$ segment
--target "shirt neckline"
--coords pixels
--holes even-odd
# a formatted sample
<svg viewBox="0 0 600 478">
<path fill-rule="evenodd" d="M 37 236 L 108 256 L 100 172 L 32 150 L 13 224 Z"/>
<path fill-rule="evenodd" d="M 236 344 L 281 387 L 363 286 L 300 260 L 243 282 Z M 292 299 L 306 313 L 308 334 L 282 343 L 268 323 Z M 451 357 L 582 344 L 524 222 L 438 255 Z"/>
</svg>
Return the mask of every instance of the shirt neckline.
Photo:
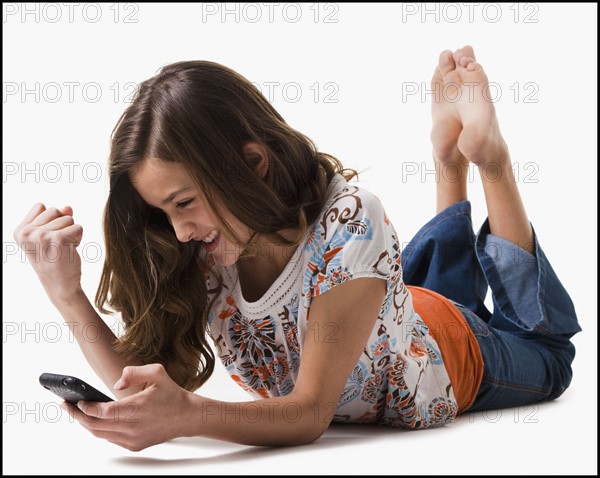
<svg viewBox="0 0 600 478">
<path fill-rule="evenodd" d="M 293 285 L 300 270 L 300 265 L 306 243 L 310 236 L 315 223 L 312 223 L 308 228 L 306 233 L 302 240 L 299 244 L 288 262 L 280 274 L 265 293 L 256 301 L 250 302 L 245 299 L 242 292 L 239 277 L 236 268 L 236 264 L 226 267 L 225 271 L 229 279 L 230 283 L 235 282 L 233 289 L 233 294 L 239 307 L 248 313 L 260 313 L 266 311 L 283 297 Z M 327 200 L 323 209 L 328 208 L 335 196 L 335 192 L 344 184 L 345 179 L 341 174 L 336 173 L 329 184 L 327 192 Z"/>
</svg>

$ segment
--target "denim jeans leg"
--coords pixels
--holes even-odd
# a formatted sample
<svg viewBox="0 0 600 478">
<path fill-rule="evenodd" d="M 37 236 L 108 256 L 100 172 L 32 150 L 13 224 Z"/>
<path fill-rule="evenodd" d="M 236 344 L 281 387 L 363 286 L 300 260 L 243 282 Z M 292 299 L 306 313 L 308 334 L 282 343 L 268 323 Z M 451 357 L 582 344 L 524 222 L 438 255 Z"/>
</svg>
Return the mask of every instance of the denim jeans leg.
<svg viewBox="0 0 600 478">
<path fill-rule="evenodd" d="M 462 304 L 477 314 L 480 318 L 487 320 L 491 314 L 484 304 L 488 286 L 475 252 L 475 236 L 471 219 L 471 205 L 469 201 L 461 201 L 450 206 L 438 214 L 422 227 L 401 253 L 404 283 L 408 285 L 418 286 L 435 291 L 451 300 Z"/>
<path fill-rule="evenodd" d="M 557 277 L 541 247 L 534 229 L 534 255 L 504 239 L 491 234 L 487 219 L 476 237 L 477 256 L 492 292 L 494 311 L 487 323 L 481 320 L 465 308 L 459 307 L 465 316 L 479 343 L 484 362 L 484 377 L 475 402 L 470 410 L 479 410 L 517 406 L 559 397 L 569 385 L 572 378 L 571 364 L 575 355 L 575 348 L 569 339 L 581 330 L 572 301 Z"/>
<path fill-rule="evenodd" d="M 478 233 L 476 242 L 477 256 L 491 290 L 494 307 L 494 313 L 489 325 L 499 328 L 507 327 L 511 330 L 521 330 L 547 336 L 563 336 L 569 338 L 581 330 L 576 315 L 573 303 L 550 264 L 539 243 L 535 231 L 532 226 L 534 241 L 534 256 L 511 242 L 490 233 L 489 220 L 486 220 Z"/>
<path fill-rule="evenodd" d="M 544 400 L 556 398 L 561 395 L 569 384 L 571 379 L 570 364 L 573 356 L 569 359 L 568 342 L 561 348 L 562 352 L 558 354 L 545 344 L 532 340 L 524 335 L 494 328 L 479 318 L 471 311 L 461 305 L 457 304 L 466 319 L 478 342 L 484 362 L 484 375 L 475 401 L 468 411 L 478 411 L 527 405 Z"/>
</svg>

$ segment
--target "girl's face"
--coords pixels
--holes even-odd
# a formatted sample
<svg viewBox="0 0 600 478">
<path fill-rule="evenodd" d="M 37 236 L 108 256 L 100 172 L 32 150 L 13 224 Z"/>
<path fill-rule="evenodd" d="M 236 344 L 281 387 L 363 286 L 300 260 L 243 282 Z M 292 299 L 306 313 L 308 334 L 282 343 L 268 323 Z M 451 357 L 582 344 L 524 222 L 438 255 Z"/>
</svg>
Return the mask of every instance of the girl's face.
<svg viewBox="0 0 600 478">
<path fill-rule="evenodd" d="M 219 265 L 228 266 L 236 263 L 242 251 L 231 238 L 227 237 L 218 220 L 212 213 L 203 196 L 183 165 L 154 158 L 147 158 L 142 162 L 140 167 L 132 174 L 130 179 L 133 186 L 148 205 L 160 209 L 165 213 L 175 232 L 178 240 L 182 242 L 187 242 L 191 240 L 201 241 L 202 245 Z M 239 221 L 225 208 L 220 206 L 225 218 L 239 237 L 246 242 L 250 238 L 251 232 L 247 227 Z"/>
</svg>

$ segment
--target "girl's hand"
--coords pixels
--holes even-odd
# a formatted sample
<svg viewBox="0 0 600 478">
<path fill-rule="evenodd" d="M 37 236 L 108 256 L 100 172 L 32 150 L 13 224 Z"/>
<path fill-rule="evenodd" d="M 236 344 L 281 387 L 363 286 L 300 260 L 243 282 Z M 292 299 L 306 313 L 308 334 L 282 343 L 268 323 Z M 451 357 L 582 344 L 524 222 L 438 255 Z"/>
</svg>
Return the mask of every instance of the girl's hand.
<svg viewBox="0 0 600 478">
<path fill-rule="evenodd" d="M 81 290 L 81 259 L 75 248 L 81 243 L 83 231 L 82 226 L 74 223 L 72 207 L 66 206 L 60 210 L 53 208 L 46 209 L 43 204 L 37 202 L 14 231 L 14 238 L 18 245 L 22 248 L 37 274 L 49 297 L 53 302 L 68 299 Z"/>
<path fill-rule="evenodd" d="M 124 367 L 122 375 L 115 385 L 115 389 L 120 390 L 139 385 L 143 387 L 142 391 L 115 402 L 79 402 L 77 407 L 66 402 L 62 406 L 77 420 L 95 436 L 109 441 L 132 451 L 139 451 L 153 445 L 161 443 L 180 436 L 185 436 L 193 417 L 193 394 L 180 387 L 170 378 L 162 365 L 158 364 Z"/>
</svg>

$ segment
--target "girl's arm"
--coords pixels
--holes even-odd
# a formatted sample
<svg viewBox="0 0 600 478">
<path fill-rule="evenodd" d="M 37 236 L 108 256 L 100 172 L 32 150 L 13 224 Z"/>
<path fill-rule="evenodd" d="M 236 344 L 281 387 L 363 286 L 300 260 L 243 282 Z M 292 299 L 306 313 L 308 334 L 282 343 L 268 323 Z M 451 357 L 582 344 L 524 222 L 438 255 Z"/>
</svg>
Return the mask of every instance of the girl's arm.
<svg viewBox="0 0 600 478">
<path fill-rule="evenodd" d="M 295 388 L 289 395 L 249 402 L 220 402 L 186 391 L 174 383 L 160 364 L 126 368 L 123 372 L 121 388 L 144 385 L 143 391 L 112 404 L 81 403 L 81 411 L 71 406 L 70 411 L 77 420 L 95 435 L 134 451 L 181 436 L 202 436 L 249 445 L 297 445 L 311 442 L 319 438 L 329 425 L 348 377 L 363 351 L 373 328 L 385 296 L 386 281 L 375 278 L 358 278 L 340 285 L 314 298 L 310 310 L 310 331 L 323 331 L 308 334 L 302 345 L 302 359 Z"/>
<path fill-rule="evenodd" d="M 371 333 L 385 297 L 386 283 L 384 279 L 370 278 L 358 278 L 340 285 L 314 298 L 311 305 L 309 329 L 302 346 L 301 362 L 297 380 L 293 392 L 287 396 L 250 402 L 225 403 L 199 397 L 195 399 L 195 412 L 191 415 L 189 435 L 198 435 L 251 445 L 296 445 L 309 443 L 319 438 L 328 427 L 333 417 L 345 384 L 352 370 L 356 366 Z"/>
<path fill-rule="evenodd" d="M 114 384 L 121 376 L 124 367 L 128 366 L 143 365 L 138 361 L 127 361 L 112 348 L 116 337 L 96 311 L 80 287 L 70 295 L 53 300 L 55 306 L 61 314 L 69 328 L 72 335 L 76 340 L 84 356 L 94 371 L 119 400 L 140 391 L 142 387 L 135 387 L 125 390 L 118 390 L 113 388 Z"/>
<path fill-rule="evenodd" d="M 64 318 L 87 360 L 98 375 L 111 390 L 126 365 L 139 365 L 139 362 L 127 362 L 111 348 L 116 337 L 94 309 L 81 288 L 81 259 L 76 249 L 82 240 L 83 228 L 74 222 L 72 207 L 67 206 L 60 210 L 46 207 L 39 203 L 34 205 L 14 232 L 14 238 L 26 254 L 49 298 Z M 139 391 L 141 387 L 135 387 L 131 389 L 119 391 L 115 396 L 122 398 Z"/>
</svg>

